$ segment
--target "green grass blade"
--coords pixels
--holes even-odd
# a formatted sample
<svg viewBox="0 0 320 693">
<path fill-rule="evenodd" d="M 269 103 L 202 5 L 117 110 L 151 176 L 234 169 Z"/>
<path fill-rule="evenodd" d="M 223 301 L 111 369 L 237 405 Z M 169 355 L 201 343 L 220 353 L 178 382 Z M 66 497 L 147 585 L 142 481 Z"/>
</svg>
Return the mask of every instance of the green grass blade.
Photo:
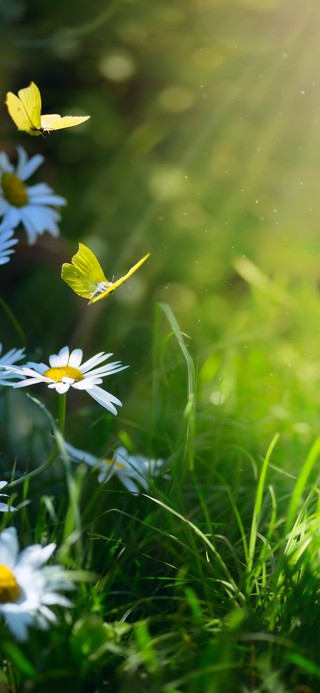
<svg viewBox="0 0 320 693">
<path fill-rule="evenodd" d="M 261 515 L 262 502 L 266 476 L 269 462 L 274 448 L 279 438 L 279 434 L 276 434 L 272 440 L 264 460 L 259 479 L 257 489 L 253 513 L 250 535 L 249 543 L 248 558 L 247 571 L 250 576 L 252 570 L 255 551 L 259 523 Z"/>
<path fill-rule="evenodd" d="M 166 316 L 178 343 L 185 360 L 187 369 L 187 401 L 184 412 L 184 416 L 186 420 L 186 431 L 184 455 L 185 459 L 188 459 L 189 469 L 192 470 L 194 465 L 194 448 L 195 426 L 196 398 L 196 380 L 194 363 L 186 346 L 184 338 L 178 323 L 169 305 L 164 303 L 158 303 L 160 308 Z"/>
<path fill-rule="evenodd" d="M 316 462 L 320 452 L 320 436 L 314 443 L 305 461 L 295 486 L 288 508 L 286 524 L 286 532 L 289 532 L 295 520 L 302 495 L 309 478 L 311 472 Z"/>
<path fill-rule="evenodd" d="M 142 494 L 147 498 L 162 507 L 162 508 L 181 520 L 184 523 L 190 527 L 195 534 L 199 537 L 216 560 L 223 572 L 227 580 L 219 580 L 219 582 L 225 586 L 230 594 L 239 595 L 239 590 L 225 563 L 214 545 L 207 536 L 199 527 L 162 501 L 146 494 Z"/>
</svg>

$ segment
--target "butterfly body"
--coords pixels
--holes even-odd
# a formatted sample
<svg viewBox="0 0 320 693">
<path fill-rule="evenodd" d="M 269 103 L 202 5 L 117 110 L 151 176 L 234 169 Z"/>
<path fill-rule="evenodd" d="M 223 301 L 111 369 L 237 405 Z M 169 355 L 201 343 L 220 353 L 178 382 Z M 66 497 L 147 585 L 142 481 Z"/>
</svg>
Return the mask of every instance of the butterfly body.
<svg viewBox="0 0 320 693">
<path fill-rule="evenodd" d="M 113 282 L 103 281 L 96 285 L 96 288 L 91 298 L 91 300 L 96 296 L 100 295 L 101 294 L 113 286 Z"/>
<path fill-rule="evenodd" d="M 9 91 L 6 96 L 6 104 L 10 115 L 18 129 L 34 136 L 42 135 L 45 133 L 78 125 L 87 120 L 91 116 L 66 116 L 62 117 L 58 114 L 41 115 L 42 104 L 40 91 L 35 83 L 31 82 L 29 86 L 18 91 L 18 96 Z"/>
<path fill-rule="evenodd" d="M 61 275 L 63 280 L 80 296 L 89 299 L 89 305 L 107 296 L 130 277 L 149 257 L 150 253 L 147 254 L 140 260 L 122 277 L 115 281 L 108 281 L 95 255 L 88 247 L 79 242 L 79 250 L 72 258 L 70 263 L 63 263 Z"/>
</svg>

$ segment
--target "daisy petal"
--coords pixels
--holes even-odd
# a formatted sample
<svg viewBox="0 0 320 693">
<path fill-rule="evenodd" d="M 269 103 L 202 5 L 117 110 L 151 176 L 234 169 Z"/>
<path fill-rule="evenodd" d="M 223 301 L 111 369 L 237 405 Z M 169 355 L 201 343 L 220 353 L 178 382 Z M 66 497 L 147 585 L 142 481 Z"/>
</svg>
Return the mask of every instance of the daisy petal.
<svg viewBox="0 0 320 693">
<path fill-rule="evenodd" d="M 4 530 L 0 535 L 0 564 L 8 566 L 10 568 L 12 568 L 16 561 L 19 549 L 17 537 L 15 528 L 10 527 Z"/>
<path fill-rule="evenodd" d="M 23 181 L 27 180 L 42 164 L 44 161 L 44 156 L 39 154 L 35 155 L 28 160 L 25 150 L 19 145 L 17 148 L 19 155 L 19 160 L 16 171 L 17 176 Z"/>
<path fill-rule="evenodd" d="M 117 404 L 119 407 L 123 405 L 120 400 L 98 386 L 94 386 L 91 390 L 88 391 L 88 394 L 100 404 L 116 416 L 118 412 L 113 404 Z"/>
<path fill-rule="evenodd" d="M 97 365 L 107 359 L 114 354 L 110 353 L 106 354 L 103 352 L 99 352 L 96 356 L 92 357 L 88 360 L 86 361 L 82 364 L 81 369 L 82 373 L 86 373 L 92 367 Z"/>
<path fill-rule="evenodd" d="M 45 183 L 39 183 L 29 186 L 25 184 L 44 161 L 44 157 L 38 154 L 29 158 L 26 152 L 22 147 L 18 145 L 18 162 L 14 167 L 4 152 L 0 152 L 0 213 L 14 230 L 21 222 L 26 232 L 29 245 L 36 241 L 38 235 L 48 232 L 56 238 L 59 234 L 58 223 L 60 219 L 60 215 L 56 208 L 66 205 L 66 200 L 62 196 L 55 194 L 51 187 Z M 10 185 L 7 177 L 1 174 L 10 174 Z M 8 255 L 5 261 L 8 261 Z"/>
<path fill-rule="evenodd" d="M 80 365 L 82 360 L 83 354 L 83 353 L 82 349 L 74 349 L 70 354 L 68 364 L 69 365 L 75 368 L 79 368 Z M 82 372 L 82 367 L 81 370 Z"/>
<path fill-rule="evenodd" d="M 59 367 L 64 366 L 68 364 L 69 356 L 69 348 L 66 346 L 61 349 L 57 355 L 53 355 L 49 357 L 49 362 L 51 367 Z"/>
</svg>

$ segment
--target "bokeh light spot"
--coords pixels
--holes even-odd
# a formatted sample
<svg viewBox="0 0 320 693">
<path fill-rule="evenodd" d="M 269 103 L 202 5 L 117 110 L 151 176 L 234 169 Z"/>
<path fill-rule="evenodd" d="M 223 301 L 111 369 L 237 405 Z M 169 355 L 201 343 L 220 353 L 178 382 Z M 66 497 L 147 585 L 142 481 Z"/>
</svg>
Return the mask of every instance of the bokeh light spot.
<svg viewBox="0 0 320 693">
<path fill-rule="evenodd" d="M 129 53 L 121 52 L 113 52 L 104 56 L 99 60 L 98 67 L 100 74 L 104 77 L 115 82 L 120 82 L 128 80 L 135 72 L 135 64 L 133 58 Z"/>
</svg>

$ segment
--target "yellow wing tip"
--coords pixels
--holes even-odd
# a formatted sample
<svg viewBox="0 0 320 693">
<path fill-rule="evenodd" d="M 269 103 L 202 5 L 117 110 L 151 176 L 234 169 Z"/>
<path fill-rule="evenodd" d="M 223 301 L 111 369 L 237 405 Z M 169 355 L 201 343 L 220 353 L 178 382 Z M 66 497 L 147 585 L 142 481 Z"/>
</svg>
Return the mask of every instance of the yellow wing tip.
<svg viewBox="0 0 320 693">
<path fill-rule="evenodd" d="M 99 294 L 92 297 L 88 303 L 88 305 L 95 303 L 105 297 L 111 293 L 134 274 L 150 256 L 152 254 L 149 252 L 139 260 L 129 271 L 129 272 L 118 280 L 112 283 L 112 286 L 109 286 L 106 290 Z"/>
<path fill-rule="evenodd" d="M 61 278 L 64 279 L 64 275 L 68 267 L 70 267 L 70 263 L 63 263 L 61 267 Z"/>
<path fill-rule="evenodd" d="M 141 258 L 136 264 L 140 266 L 151 256 L 151 253 L 149 252 Z"/>
<path fill-rule="evenodd" d="M 138 265 L 137 270 L 151 255 L 151 253 L 149 252 L 144 256 L 137 262 L 135 266 Z"/>
</svg>

